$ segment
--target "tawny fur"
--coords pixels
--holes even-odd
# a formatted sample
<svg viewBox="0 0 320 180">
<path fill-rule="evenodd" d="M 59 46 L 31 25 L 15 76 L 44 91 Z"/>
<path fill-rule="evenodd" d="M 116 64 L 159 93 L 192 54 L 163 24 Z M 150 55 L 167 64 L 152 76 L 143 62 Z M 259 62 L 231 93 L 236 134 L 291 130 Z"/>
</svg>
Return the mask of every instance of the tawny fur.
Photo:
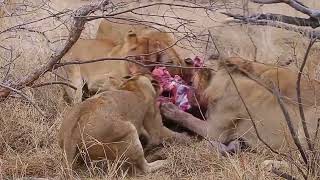
<svg viewBox="0 0 320 180">
<path fill-rule="evenodd" d="M 149 27 L 146 26 L 141 24 L 133 23 L 128 23 L 127 21 L 119 20 L 114 20 L 110 21 L 103 19 L 102 19 L 97 30 L 96 35 L 96 39 L 105 39 L 113 41 L 115 44 L 119 44 L 123 43 L 123 37 L 131 30 L 132 30 L 138 33 L 138 34 Z M 134 18 L 135 17 L 129 16 L 128 15 L 124 17 L 130 18 Z"/>
<path fill-rule="evenodd" d="M 173 65 L 188 66 L 178 53 L 177 46 L 171 46 L 176 44 L 176 40 L 171 34 L 164 31 L 162 32 L 156 31 L 147 26 L 141 24 L 133 23 L 128 23 L 127 21 L 117 20 L 110 21 L 102 20 L 99 25 L 96 35 L 96 39 L 105 39 L 110 40 L 117 45 L 123 43 L 123 37 L 132 29 L 137 35 L 142 37 L 151 38 L 155 42 L 160 42 L 160 50 L 164 49 L 170 46 L 170 49 L 166 50 L 162 56 L 163 62 L 172 63 Z M 168 66 L 168 70 L 171 75 L 178 75 L 182 76 L 185 80 L 190 81 L 192 74 L 192 69 L 170 68 Z M 133 19 L 135 18 L 129 15 L 127 15 L 124 17 Z M 166 58 L 169 61 L 165 61 Z"/>
<path fill-rule="evenodd" d="M 125 81 L 118 90 L 109 91 L 103 92 L 86 100 L 81 103 L 74 106 L 66 115 L 62 122 L 59 134 L 59 143 L 61 147 L 65 152 L 66 158 L 68 163 L 72 168 L 72 163 L 77 151 L 77 145 L 82 149 L 86 148 L 91 160 L 104 159 L 115 160 L 121 156 L 126 158 L 143 172 L 147 173 L 157 169 L 163 166 L 166 161 L 157 161 L 149 164 L 145 159 L 142 146 L 139 140 L 139 135 L 145 130 L 148 135 L 150 144 L 158 144 L 165 140 L 175 139 L 179 141 L 183 141 L 188 140 L 187 136 L 172 131 L 163 126 L 160 112 L 156 103 L 156 97 L 160 91 L 155 89 L 148 76 L 137 75 Z"/>
<path fill-rule="evenodd" d="M 306 145 L 302 127 L 301 126 L 299 113 L 297 104 L 296 85 L 297 77 L 298 73 L 285 68 L 275 67 L 275 66 L 256 63 L 239 58 L 229 58 L 224 60 L 219 61 L 220 65 L 218 70 L 212 77 L 203 93 L 208 99 L 208 105 L 207 118 L 209 125 L 208 130 L 208 134 L 211 139 L 219 141 L 223 143 L 227 143 L 234 139 L 241 137 L 253 148 L 261 145 L 261 141 L 259 140 L 253 127 L 249 116 L 227 71 L 228 70 L 232 76 L 238 89 L 240 94 L 249 110 L 257 127 L 259 133 L 263 140 L 267 142 L 272 147 L 278 150 L 291 150 L 296 149 L 290 134 L 283 114 L 276 98 L 270 89 L 275 85 L 280 91 L 287 109 L 291 117 L 295 129 L 298 133 L 299 138 L 303 145 Z M 309 80 L 304 76 L 301 81 L 301 89 L 307 124 L 312 139 L 314 138 L 317 122 L 317 115 L 315 111 L 315 107 L 319 97 L 319 83 L 315 80 Z M 260 80 L 258 84 L 256 80 Z M 253 81 L 252 77 L 256 78 Z"/>
<path fill-rule="evenodd" d="M 128 32 L 122 44 L 116 44 L 112 41 L 107 39 L 101 39 L 79 40 L 65 56 L 64 55 L 63 61 L 73 61 L 75 60 L 84 61 L 108 57 L 113 57 L 122 58 L 131 55 L 151 54 L 151 55 L 135 58 L 137 60 L 146 60 L 150 63 L 160 62 L 161 63 L 168 63 L 176 65 L 183 65 L 184 61 L 179 56 L 174 49 L 170 48 L 160 53 L 159 51 L 169 46 L 172 41 L 169 36 L 168 36 L 163 33 L 153 30 L 147 30 L 139 35 L 132 31 Z M 66 78 L 77 88 L 76 92 L 68 87 L 65 88 L 68 99 L 73 103 L 81 102 L 82 98 L 82 88 L 84 84 L 87 84 L 88 90 L 93 91 L 100 89 L 100 91 L 117 89 L 117 83 L 115 86 L 109 81 L 110 77 L 116 78 L 125 76 L 132 73 L 143 72 L 151 70 L 126 61 L 109 61 L 100 62 L 80 65 L 65 66 Z"/>
</svg>

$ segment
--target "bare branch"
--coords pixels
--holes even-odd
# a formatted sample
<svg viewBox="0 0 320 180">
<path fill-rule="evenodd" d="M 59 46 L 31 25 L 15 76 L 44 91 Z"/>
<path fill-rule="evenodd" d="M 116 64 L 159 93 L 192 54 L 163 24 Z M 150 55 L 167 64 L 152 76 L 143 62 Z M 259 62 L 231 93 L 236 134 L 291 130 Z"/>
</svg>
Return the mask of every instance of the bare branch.
<svg viewBox="0 0 320 180">
<path fill-rule="evenodd" d="M 312 9 L 306 6 L 299 1 L 295 0 L 251 0 L 252 2 L 262 4 L 270 4 L 279 3 L 283 3 L 287 4 L 296 10 L 311 17 L 316 19 L 320 18 L 320 10 Z"/>
<path fill-rule="evenodd" d="M 302 74 L 308 58 L 310 51 L 312 47 L 315 42 L 315 39 L 311 39 L 305 54 L 302 64 L 298 73 L 297 81 L 296 84 L 297 98 L 298 102 L 299 112 L 301 119 L 301 121 L 303 128 L 306 140 L 310 150 L 313 151 L 313 148 L 310 137 L 306 122 L 304 111 L 302 103 L 301 92 L 301 82 Z"/>
<path fill-rule="evenodd" d="M 314 142 L 313 148 L 314 147 L 315 147 L 317 140 L 319 131 L 320 123 L 320 118 L 318 118 L 317 121 L 317 125 L 315 134 L 313 142 Z"/>
<path fill-rule="evenodd" d="M 97 17 L 87 18 L 90 14 L 98 10 L 103 10 L 104 11 L 109 4 L 109 0 L 104 0 L 99 3 L 90 4 L 90 5 L 83 6 L 74 12 L 73 13 L 74 20 L 72 24 L 69 32 L 69 36 L 63 48 L 55 53 L 49 58 L 48 63 L 38 68 L 33 72 L 16 82 L 11 82 L 9 86 L 19 90 L 27 86 L 31 86 L 37 79 L 58 66 L 63 66 L 59 62 L 61 59 L 69 50 L 78 39 L 80 36 L 86 22 L 92 20 L 97 19 L 102 17 Z M 204 9 L 210 10 L 210 7 L 208 7 L 197 5 L 188 5 L 168 3 L 155 3 L 151 4 L 137 7 L 118 12 L 113 11 L 106 16 L 110 18 L 117 18 L 116 16 L 127 13 L 129 13 L 135 10 L 154 6 L 158 5 L 189 8 Z M 24 26 L 30 24 L 49 18 L 49 17 L 45 17 L 37 20 L 32 21 L 12 27 L 3 31 L 1 33 L 15 29 L 20 29 Z M 4 88 L 0 88 L 0 97 L 5 97 L 9 94 L 8 90 Z M 147 67 L 158 66 L 159 64 L 151 64 L 144 66 Z M 50 16 L 51 17 L 55 17 L 62 14 L 54 14 Z M 174 67 L 171 65 L 161 65 L 163 66 Z M 177 66 L 177 68 L 187 68 L 185 67 Z M 75 62 L 69 64 L 80 64 Z M 124 61 L 129 59 L 125 58 Z"/>
<path fill-rule="evenodd" d="M 219 57 L 220 57 L 220 52 L 218 47 L 215 41 L 214 40 L 213 36 L 210 30 L 208 30 L 209 35 L 211 40 L 214 45 L 217 52 L 216 56 Z"/>
<path fill-rule="evenodd" d="M 106 17 L 111 17 L 127 13 L 130 13 L 135 10 L 146 8 L 149 7 L 158 6 L 162 5 L 161 6 L 180 7 L 186 8 L 201 9 L 208 9 L 211 7 L 207 7 L 199 5 L 187 5 L 181 4 L 165 3 L 151 3 L 153 4 L 149 4 L 141 6 L 136 7 L 119 12 L 118 12 L 111 14 L 106 15 Z M 93 19 L 95 19 L 94 16 Z M 79 17 L 81 17 L 80 15 Z"/>
<path fill-rule="evenodd" d="M 188 69 L 209 69 L 213 71 L 215 71 L 214 69 L 207 67 L 192 67 L 176 65 L 160 63 L 143 64 L 145 62 L 133 60 L 127 57 L 123 58 L 119 58 L 113 57 L 110 58 L 101 58 L 92 60 L 84 61 L 76 61 L 78 60 L 62 63 L 57 63 L 56 66 L 55 64 L 53 69 L 56 69 L 63 66 L 74 65 L 78 65 L 92 63 L 106 61 L 112 60 L 113 61 L 127 61 L 133 63 L 134 63 L 143 67 L 154 67 L 159 66 L 175 68 Z M 149 61 L 144 61 L 147 62 Z M 1 94 L 0 96 L 1 98 Z"/>
<path fill-rule="evenodd" d="M 305 36 L 311 39 L 320 39 L 320 31 L 316 30 L 312 30 L 303 28 L 301 28 L 277 21 L 265 20 L 257 20 L 256 18 L 241 16 L 243 15 L 238 15 L 227 13 L 222 13 L 226 15 L 234 18 L 234 20 L 228 22 L 242 23 L 254 25 L 269 26 L 287 30 L 290 31 L 296 32 Z"/>
<path fill-rule="evenodd" d="M 69 87 L 75 90 L 76 90 L 78 89 L 74 86 L 68 83 L 60 81 L 52 81 L 54 82 L 50 82 L 35 84 L 30 87 L 35 88 L 36 88 L 49 85 L 64 85 Z"/>
<path fill-rule="evenodd" d="M 20 29 L 25 26 L 31 24 L 42 21 L 46 19 L 47 19 L 61 15 L 65 14 L 65 13 L 69 12 L 69 10 L 67 11 L 63 11 L 49 16 L 35 20 L 28 22 L 16 25 L 6 29 L 0 32 L 0 34 L 10 31 L 11 31 L 18 28 L 19 29 L 20 27 Z"/>
<path fill-rule="evenodd" d="M 177 31 L 177 29 L 180 27 L 171 27 L 164 24 L 151 21 L 141 20 L 136 19 L 132 18 L 115 17 L 109 17 L 105 19 L 109 19 L 122 20 L 129 22 L 137 24 L 145 25 L 153 28 L 155 28 L 150 25 L 157 25 L 161 27 L 167 28 L 172 30 Z M 97 17 L 104 18 L 106 17 L 102 16 L 94 16 Z M 193 23 L 188 21 L 188 22 L 183 23 L 186 24 Z M 185 33 L 187 32 L 182 32 Z"/>
<path fill-rule="evenodd" d="M 0 87 L 4 88 L 9 90 L 9 92 L 12 91 L 18 94 L 24 98 L 34 106 L 39 113 L 45 117 L 46 117 L 46 115 L 35 102 L 32 101 L 29 97 L 19 90 L 16 89 L 1 83 L 0 82 Z"/>
<path fill-rule="evenodd" d="M 175 68 L 188 69 L 209 69 L 215 71 L 214 69 L 207 67 L 191 67 L 176 65 L 160 63 L 156 63 L 152 62 L 146 60 L 142 61 L 133 60 L 132 58 L 135 57 L 144 56 L 148 56 L 156 54 L 161 53 L 173 47 L 174 46 L 183 39 L 185 39 L 187 36 L 188 35 L 184 36 L 179 39 L 172 44 L 165 48 L 155 52 L 144 54 L 134 55 L 130 55 L 122 58 L 120 57 L 101 58 L 92 60 L 84 61 L 75 60 L 66 62 L 64 63 L 58 63 L 54 65 L 52 69 L 56 69 L 63 66 L 73 65 L 78 64 L 78 65 L 105 61 L 111 60 L 114 61 L 126 61 L 139 65 L 143 67 L 154 67 L 159 66 Z"/>
<path fill-rule="evenodd" d="M 52 69 L 54 65 L 58 63 L 62 57 L 66 54 L 73 45 L 79 38 L 86 22 L 85 18 L 74 18 L 74 21 L 71 27 L 71 30 L 67 41 L 64 47 L 60 50 L 52 55 L 49 60 L 48 63 L 38 68 L 33 72 L 28 75 L 23 79 L 21 79 L 17 82 L 10 85 L 11 87 L 19 90 L 26 86 L 31 86 L 35 80 L 36 80 L 41 76 L 47 72 L 48 70 Z M 99 3 L 87 5 L 82 7 L 75 11 L 75 16 L 85 16 L 97 10 L 102 6 L 102 7 L 106 6 L 109 2 L 109 0 L 105 0 Z M 5 97 L 10 94 L 9 93 L 8 88 L 1 88 L 0 91 L 0 97 Z"/>
<path fill-rule="evenodd" d="M 267 87 L 261 80 L 254 76 L 248 73 L 246 73 L 244 72 L 247 77 L 252 80 L 256 82 L 270 92 L 275 95 L 277 99 L 280 106 L 282 112 L 285 118 L 286 123 L 288 127 L 292 138 L 293 138 L 294 142 L 298 149 L 300 153 L 303 158 L 304 162 L 307 164 L 308 161 L 306 161 L 307 159 L 306 153 L 302 147 L 301 143 L 299 140 L 295 130 L 294 129 L 291 119 L 286 107 L 285 106 L 279 91 L 277 87 L 272 83 L 274 82 L 267 82 L 268 84 L 272 84 L 273 86 L 273 88 Z M 306 179 L 307 176 L 305 174 L 298 164 L 293 161 L 292 157 L 289 156 L 281 153 L 280 155 L 290 159 L 304 177 Z"/>
<path fill-rule="evenodd" d="M 292 138 L 293 138 L 294 142 L 298 149 L 303 159 L 305 164 L 308 164 L 308 159 L 306 153 L 303 148 L 297 134 L 296 133 L 295 129 L 293 127 L 292 121 L 289 113 L 286 108 L 284 103 L 281 98 L 280 95 L 278 88 L 275 85 L 273 89 L 274 94 L 276 97 L 282 111 L 286 121 L 288 127 Z"/>
<path fill-rule="evenodd" d="M 243 98 L 233 77 L 226 66 L 224 66 L 224 67 L 230 78 L 232 83 L 234 86 L 241 101 L 244 106 L 245 109 L 250 119 L 256 134 L 259 140 L 274 153 L 277 154 L 283 154 L 273 149 L 267 142 L 262 139 L 262 137 L 261 137 L 254 120 L 252 115 L 248 107 Z"/>
<path fill-rule="evenodd" d="M 282 0 L 251 0 L 252 2 L 262 4 L 271 4 L 278 3 L 282 3 Z"/>
<path fill-rule="evenodd" d="M 249 19 L 256 20 L 265 20 L 276 21 L 294 25 L 299 26 L 309 26 L 313 28 L 316 28 L 320 26 L 320 24 L 319 20 L 309 18 L 309 19 L 297 17 L 287 16 L 286 15 L 269 13 L 265 14 L 256 14 L 246 17 L 243 16 L 239 14 L 234 14 L 222 12 L 222 14 L 224 14 L 232 17 L 236 19 L 243 20 Z"/>
</svg>

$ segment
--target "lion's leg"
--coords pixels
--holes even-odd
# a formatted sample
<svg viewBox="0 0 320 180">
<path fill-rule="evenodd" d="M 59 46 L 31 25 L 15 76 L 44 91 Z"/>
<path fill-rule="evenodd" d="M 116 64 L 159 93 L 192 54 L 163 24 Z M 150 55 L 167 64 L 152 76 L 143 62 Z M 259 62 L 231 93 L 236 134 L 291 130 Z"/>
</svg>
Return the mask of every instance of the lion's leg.
<svg viewBox="0 0 320 180">
<path fill-rule="evenodd" d="M 221 107 L 217 107 L 218 110 L 214 113 L 208 116 L 208 135 L 212 141 L 213 140 L 223 143 L 226 143 L 233 139 L 236 139 L 235 135 L 237 116 L 238 114 L 235 108 L 234 111 L 228 111 L 229 108 L 232 108 L 228 106 L 225 106 Z"/>
<path fill-rule="evenodd" d="M 289 169 L 289 165 L 288 163 L 284 161 L 270 160 L 267 160 L 263 161 L 260 165 L 262 168 L 263 169 L 270 172 L 275 169 L 277 170 L 284 169 Z"/>
<path fill-rule="evenodd" d="M 162 114 L 158 113 L 154 116 L 153 117 L 155 118 L 145 119 L 144 122 L 144 127 L 150 136 L 150 145 L 157 145 L 163 142 L 164 140 L 171 141 L 173 140 L 179 142 L 185 142 L 190 140 L 190 138 L 186 135 L 182 133 L 175 132 L 169 129 L 164 126 L 162 120 L 161 115 Z"/>
<path fill-rule="evenodd" d="M 120 142 L 124 142 L 126 143 L 121 143 L 116 145 L 117 147 L 120 151 L 119 152 L 129 159 L 130 162 L 134 163 L 136 167 L 140 170 L 145 173 L 148 173 L 156 170 L 162 167 L 166 164 L 166 160 L 161 160 L 150 163 L 147 162 L 145 158 L 143 148 L 141 143 L 139 139 L 138 133 L 135 127 L 132 123 L 126 121 L 122 121 L 124 122 L 121 122 L 121 130 L 127 134 L 120 139 Z"/>
<path fill-rule="evenodd" d="M 137 165 L 142 171 L 142 172 L 147 173 L 153 172 L 158 170 L 166 165 L 169 162 L 166 160 L 159 160 L 149 163 L 147 162 L 145 158 L 142 159 L 141 158 Z"/>
<path fill-rule="evenodd" d="M 167 118 L 184 127 L 203 137 L 206 137 L 207 135 L 207 131 L 208 123 L 205 121 L 199 119 L 188 113 L 181 110 L 175 105 L 171 103 L 166 103 L 161 106 L 161 111 L 163 115 Z"/>
<path fill-rule="evenodd" d="M 73 165 L 77 151 L 77 147 L 75 143 L 71 141 L 65 140 L 59 145 L 62 146 L 63 152 L 63 156 L 64 160 L 63 162 L 63 166 L 67 177 L 72 177 L 73 173 L 72 168 L 73 170 Z"/>
<path fill-rule="evenodd" d="M 178 109 L 178 107 L 171 103 L 166 103 L 161 106 L 161 110 L 163 115 L 171 120 L 172 120 L 178 124 L 194 132 L 203 137 L 206 137 L 207 135 L 208 122 L 206 121 L 201 120 L 195 117 L 190 114 Z M 208 142 L 209 149 L 210 148 L 217 149 L 220 154 L 225 155 L 229 153 L 235 153 L 240 152 L 242 148 L 246 148 L 241 144 L 240 140 L 235 139 L 237 140 L 230 141 L 228 145 L 223 144 L 217 141 L 212 141 Z"/>
<path fill-rule="evenodd" d="M 82 101 L 82 94 L 83 82 L 81 74 L 80 67 L 78 66 L 74 66 L 74 67 L 66 69 L 68 78 L 71 84 L 72 85 L 78 89 L 75 90 L 66 86 L 64 86 L 65 94 L 69 102 L 72 104 L 78 103 Z"/>
</svg>

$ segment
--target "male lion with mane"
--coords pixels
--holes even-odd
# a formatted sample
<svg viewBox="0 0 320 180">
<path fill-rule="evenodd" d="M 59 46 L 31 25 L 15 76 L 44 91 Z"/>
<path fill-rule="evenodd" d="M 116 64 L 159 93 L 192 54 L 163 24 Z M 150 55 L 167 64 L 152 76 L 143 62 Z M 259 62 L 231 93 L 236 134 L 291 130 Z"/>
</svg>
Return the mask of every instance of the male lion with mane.
<svg viewBox="0 0 320 180">
<path fill-rule="evenodd" d="M 148 134 L 148 141 L 152 144 L 158 144 L 165 140 L 175 139 L 182 142 L 188 139 L 186 135 L 177 133 L 170 130 L 163 126 L 160 112 L 156 103 L 156 98 L 159 94 L 159 84 L 148 75 L 136 75 L 125 80 L 118 90 L 106 91 L 98 94 L 74 106 L 71 110 L 67 112 L 62 122 L 59 134 L 59 145 L 65 152 L 68 165 L 71 167 L 77 152 L 77 146 L 81 149 L 85 148 L 91 160 L 107 159 L 111 160 L 115 160 L 124 155 L 134 165 L 143 172 L 147 173 L 158 169 L 166 163 L 166 160 L 161 160 L 150 163 L 146 161 L 141 143 L 138 136 L 142 134 L 143 128 Z"/>
</svg>

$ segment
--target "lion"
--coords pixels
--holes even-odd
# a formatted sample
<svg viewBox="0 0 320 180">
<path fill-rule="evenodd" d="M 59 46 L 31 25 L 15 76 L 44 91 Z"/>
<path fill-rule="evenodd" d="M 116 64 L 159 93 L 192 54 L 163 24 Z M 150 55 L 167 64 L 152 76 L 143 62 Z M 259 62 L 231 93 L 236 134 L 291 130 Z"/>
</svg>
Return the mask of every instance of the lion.
<svg viewBox="0 0 320 180">
<path fill-rule="evenodd" d="M 173 48 L 166 49 L 173 41 L 170 36 L 158 31 L 152 30 L 147 30 L 139 35 L 133 31 L 129 31 L 126 35 L 122 44 L 116 45 L 113 41 L 106 39 L 91 39 L 87 40 L 79 39 L 76 43 L 63 58 L 63 61 L 69 61 L 76 60 L 83 62 L 90 60 L 108 57 L 109 58 L 123 58 L 131 55 L 131 60 L 140 60 L 140 62 L 145 64 L 160 63 L 179 65 L 185 66 L 185 63 Z M 73 104 L 82 101 L 83 86 L 86 85 L 91 94 L 97 93 L 97 90 L 102 91 L 116 89 L 118 88 L 119 83 L 114 83 L 109 81 L 110 77 L 114 78 L 123 77 L 134 73 L 145 72 L 152 70 L 155 67 L 145 68 L 134 63 L 122 60 L 110 60 L 80 65 L 65 66 L 66 77 L 77 89 L 75 94 L 73 90 L 68 87 L 64 87 L 66 94 L 66 99 Z M 178 74 L 183 71 L 176 68 L 171 68 L 171 73 Z M 140 55 L 146 55 L 144 56 L 138 56 Z"/>
<path fill-rule="evenodd" d="M 126 21 L 122 20 L 110 20 L 102 19 L 99 25 L 98 29 L 96 33 L 96 39 L 105 39 L 113 41 L 113 43 L 118 44 L 124 43 L 123 42 L 123 38 L 128 32 L 132 30 L 138 33 L 142 32 L 143 30 L 148 29 L 148 27 L 144 25 L 135 23 L 130 23 Z M 123 18 L 125 18 L 135 18 L 130 16 L 128 17 L 127 16 Z"/>
<path fill-rule="evenodd" d="M 302 145 L 306 147 L 306 141 L 300 121 L 300 117 L 298 108 L 296 88 L 298 73 L 286 68 L 248 61 L 237 57 L 233 57 L 218 61 L 219 67 L 217 71 L 203 70 L 198 71 L 194 77 L 193 84 L 200 91 L 207 104 L 207 110 L 206 114 L 207 120 L 206 132 L 210 139 L 226 144 L 240 138 L 245 140 L 248 145 L 253 148 L 258 147 L 264 144 L 261 139 L 274 149 L 280 151 L 297 150 L 287 125 L 283 112 L 274 93 L 276 87 L 291 119 L 293 126 Z M 301 95 L 307 127 L 310 134 L 310 138 L 314 139 L 316 134 L 317 120 L 316 106 L 318 102 L 320 85 L 318 81 L 309 79 L 305 76 L 302 76 L 301 85 Z M 187 123 L 189 129 L 197 127 L 196 123 L 189 122 Z M 253 125 L 255 122 L 256 130 Z M 257 136 L 258 131 L 259 137 Z"/>
<path fill-rule="evenodd" d="M 165 140 L 171 140 L 184 141 L 188 139 L 186 135 L 174 132 L 163 126 L 159 109 L 156 103 L 156 98 L 159 93 L 159 84 L 148 75 L 140 75 L 128 76 L 120 86 L 119 90 L 105 91 L 89 98 L 79 104 L 75 105 L 71 110 L 66 113 L 62 122 L 59 133 L 59 144 L 65 153 L 67 163 L 71 168 L 77 152 L 77 146 L 81 149 L 85 148 L 88 153 L 91 160 L 107 159 L 111 160 L 115 160 L 121 156 L 127 157 L 129 162 L 134 164 L 138 169 L 145 173 L 154 171 L 164 166 L 168 162 L 165 160 L 160 160 L 150 163 L 146 161 L 141 143 L 138 138 L 145 130 L 148 135 L 149 144 L 158 144 Z"/>
<path fill-rule="evenodd" d="M 262 81 L 264 85 L 271 89 L 275 86 L 279 89 L 282 95 L 285 99 L 290 101 L 297 102 L 297 81 L 298 73 L 287 68 L 281 67 L 249 61 L 236 57 L 232 57 L 225 61 L 225 65 L 229 67 L 236 67 L 240 71 L 245 74 L 250 76 L 254 76 Z M 302 74 L 300 83 L 301 85 L 301 93 L 302 103 L 306 106 L 312 106 L 319 101 L 320 94 L 319 89 L 320 91 L 319 81 L 310 78 L 306 75 Z"/>
<path fill-rule="evenodd" d="M 126 35 L 126 33 L 132 30 L 137 33 L 138 36 L 143 36 L 152 37 L 153 41 L 158 41 L 164 43 L 164 48 L 172 46 L 170 49 L 173 49 L 176 55 L 172 55 L 180 58 L 174 58 L 171 63 L 174 65 L 185 66 L 189 66 L 185 58 L 183 61 L 179 54 L 178 56 L 178 51 L 177 46 L 173 46 L 171 45 L 176 44 L 174 37 L 170 36 L 170 33 L 166 32 L 162 29 L 159 29 L 159 31 L 152 29 L 152 27 L 135 22 L 130 22 L 124 19 L 136 19 L 132 16 L 127 15 L 121 18 L 125 20 L 118 19 L 120 20 L 107 20 L 103 19 L 100 23 L 98 29 L 96 33 L 96 39 L 106 39 L 111 41 L 116 44 L 120 44 L 123 43 L 123 38 L 120 38 Z M 173 75 L 178 75 L 182 76 L 185 80 L 190 81 L 192 76 L 192 72 L 190 69 L 168 68 L 168 71 Z"/>
</svg>

